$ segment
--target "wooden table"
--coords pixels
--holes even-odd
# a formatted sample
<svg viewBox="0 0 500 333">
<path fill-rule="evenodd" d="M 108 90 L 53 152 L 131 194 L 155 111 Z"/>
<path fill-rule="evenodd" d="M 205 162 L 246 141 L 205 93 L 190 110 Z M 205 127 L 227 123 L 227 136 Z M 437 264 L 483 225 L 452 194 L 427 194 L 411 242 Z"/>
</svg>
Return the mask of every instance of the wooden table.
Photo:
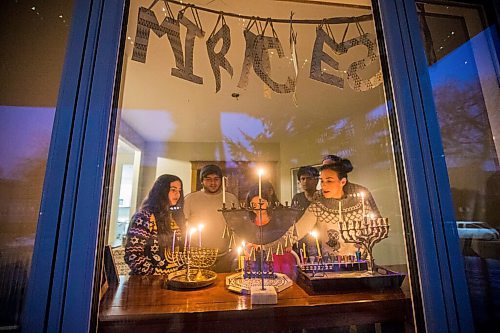
<svg viewBox="0 0 500 333">
<path fill-rule="evenodd" d="M 205 332 L 216 331 L 226 333 L 238 331 L 277 331 L 365 324 L 382 323 L 383 332 L 391 332 L 412 331 L 412 316 L 410 295 L 406 288 L 381 292 L 367 292 L 330 295 L 310 295 L 296 284 L 278 294 L 278 305 L 250 305 L 250 296 L 233 293 L 225 289 L 224 281 L 227 274 L 219 274 L 215 284 L 202 289 L 189 291 L 177 291 L 161 289 L 163 279 L 158 276 L 121 276 L 119 286 L 110 288 L 101 302 L 98 328 L 100 332 L 161 332 L 170 331 Z"/>
</svg>

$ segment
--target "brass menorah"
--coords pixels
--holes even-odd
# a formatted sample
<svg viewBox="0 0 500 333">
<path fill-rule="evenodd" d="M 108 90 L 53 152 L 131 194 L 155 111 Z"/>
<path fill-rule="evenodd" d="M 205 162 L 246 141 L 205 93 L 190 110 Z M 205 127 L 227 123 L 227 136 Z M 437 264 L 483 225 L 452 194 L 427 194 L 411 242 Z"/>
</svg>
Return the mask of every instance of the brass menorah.
<svg viewBox="0 0 500 333">
<path fill-rule="evenodd" d="M 180 268 L 185 267 L 185 281 L 201 281 L 205 278 L 202 273 L 202 269 L 206 269 L 214 265 L 219 249 L 209 248 L 192 247 L 184 251 L 173 251 L 175 252 L 168 251 L 166 255 L 166 259 L 168 263 L 173 264 Z"/>
<path fill-rule="evenodd" d="M 373 256 L 373 248 L 375 244 L 388 237 L 389 228 L 388 219 L 386 218 L 372 218 L 366 217 L 362 220 L 358 220 L 345 222 L 340 221 L 340 232 L 343 239 L 346 243 L 358 243 L 366 249 L 367 253 L 367 259 L 370 264 L 372 272 L 375 270 L 375 260 Z"/>
</svg>

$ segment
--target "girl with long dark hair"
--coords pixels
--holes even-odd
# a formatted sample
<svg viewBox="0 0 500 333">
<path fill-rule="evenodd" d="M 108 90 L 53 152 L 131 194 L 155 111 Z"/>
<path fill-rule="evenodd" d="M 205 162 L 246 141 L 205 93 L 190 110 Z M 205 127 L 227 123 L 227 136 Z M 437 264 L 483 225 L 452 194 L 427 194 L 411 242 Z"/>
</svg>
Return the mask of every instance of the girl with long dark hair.
<svg viewBox="0 0 500 333">
<path fill-rule="evenodd" d="M 144 275 L 159 275 L 171 273 L 178 269 L 177 265 L 167 260 L 168 254 L 173 246 L 180 245 L 181 232 L 184 228 L 183 201 L 183 189 L 181 179 L 174 175 L 165 174 L 158 178 L 138 211 L 132 218 L 128 231 L 125 252 L 125 260 L 131 270 L 131 274 Z"/>
</svg>

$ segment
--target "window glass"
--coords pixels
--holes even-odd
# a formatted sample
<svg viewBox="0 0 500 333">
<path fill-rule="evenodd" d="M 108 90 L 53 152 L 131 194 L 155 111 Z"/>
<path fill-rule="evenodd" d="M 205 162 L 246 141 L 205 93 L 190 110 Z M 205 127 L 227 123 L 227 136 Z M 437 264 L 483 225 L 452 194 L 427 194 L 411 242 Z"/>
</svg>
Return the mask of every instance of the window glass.
<svg viewBox="0 0 500 333">
<path fill-rule="evenodd" d="M 120 114 L 108 226 L 107 243 L 119 277 L 119 287 L 107 292 L 101 304 L 100 321 L 110 326 L 115 319 L 139 314 L 141 310 L 133 304 L 147 306 L 151 313 L 179 315 L 194 310 L 189 305 L 181 311 L 175 304 L 182 299 L 196 299 L 197 311 L 210 311 L 216 302 L 226 310 L 249 308 L 250 297 L 239 298 L 228 286 L 226 278 L 248 263 L 239 262 L 238 253 L 251 259 L 257 250 L 248 243 L 264 243 L 268 256 L 274 259 L 273 269 L 298 279 L 296 265 L 334 263 L 349 273 L 370 275 L 371 261 L 365 244 L 372 249 L 376 264 L 408 275 L 403 224 L 403 214 L 401 209 L 392 132 L 389 120 L 390 108 L 381 63 L 370 2 L 260 1 L 207 2 L 192 1 L 197 7 L 185 7 L 174 1 L 131 1 L 126 38 L 120 95 Z M 216 271 L 215 281 L 200 292 L 185 293 L 170 289 L 188 288 L 189 282 L 169 282 L 165 278 L 179 269 L 185 273 L 186 263 L 197 255 L 207 260 L 192 272 Z M 395 288 L 401 307 L 410 304 L 409 279 L 406 275 L 402 289 Z M 141 287 L 156 296 L 135 301 L 131 295 L 139 296 Z M 251 233 L 258 224 L 267 225 L 263 237 Z M 218 251 L 190 252 L 191 258 L 182 253 L 199 247 Z M 413 326 L 412 311 L 406 314 L 407 325 Z M 294 279 L 292 290 L 301 290 Z M 260 197 L 264 211 L 257 211 Z M 304 20 L 290 24 L 290 10 L 294 20 Z M 351 326 L 341 321 L 332 326 Z M 252 17 L 271 18 L 253 22 Z M 310 176 L 300 181 L 304 172 Z M 120 296 L 126 289 L 129 297 Z M 297 219 L 296 231 L 291 223 Z M 209 299 L 195 298 L 205 294 Z M 219 212 L 224 207 L 231 212 Z"/>
<path fill-rule="evenodd" d="M 71 18 L 72 1 L 16 1 L 8 0 L 2 2 L 0 13 L 0 42 L 3 46 L 0 51 L 0 154 L 0 237 L 0 319 L 0 328 L 17 329 L 28 278 L 41 198 L 45 169 L 66 45 Z"/>
<path fill-rule="evenodd" d="M 499 245 L 498 230 L 500 226 L 500 176 L 499 159 L 500 117 L 499 113 L 500 93 L 498 82 L 498 55 L 494 45 L 499 43 L 494 24 L 489 25 L 482 7 L 474 5 L 464 4 L 445 5 L 417 3 L 422 33 L 425 44 L 428 66 L 441 133 L 452 194 L 456 220 L 459 227 L 463 221 L 463 230 L 457 230 L 465 263 L 466 274 L 476 328 L 478 332 L 487 331 L 498 325 L 498 314 L 500 307 L 494 299 L 498 292 L 494 285 L 499 276 Z"/>
</svg>

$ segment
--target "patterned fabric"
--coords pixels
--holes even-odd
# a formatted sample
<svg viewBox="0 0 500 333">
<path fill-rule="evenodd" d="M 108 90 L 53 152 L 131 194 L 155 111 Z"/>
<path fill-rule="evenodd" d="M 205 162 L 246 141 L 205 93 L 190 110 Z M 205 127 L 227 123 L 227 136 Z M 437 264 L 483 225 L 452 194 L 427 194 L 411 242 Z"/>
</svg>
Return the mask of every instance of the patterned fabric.
<svg viewBox="0 0 500 333">
<path fill-rule="evenodd" d="M 363 221 L 363 209 L 365 216 L 381 217 L 371 193 L 365 187 L 351 183 L 347 183 L 344 187 L 344 196 L 340 199 L 330 199 L 322 197 L 313 203 L 308 207 L 308 211 L 312 212 L 316 218 L 316 227 L 320 233 L 321 247 L 323 252 L 329 252 L 333 254 L 344 254 L 354 255 L 355 249 L 354 244 L 349 244 L 345 242 L 340 233 L 339 222 L 343 222 L 354 225 L 355 222 Z M 360 196 L 363 192 L 364 197 Z"/>
<path fill-rule="evenodd" d="M 151 211 L 144 209 L 136 213 L 132 218 L 132 222 L 128 231 L 124 258 L 131 270 L 131 274 L 138 275 L 161 275 L 168 274 L 175 271 L 179 268 L 175 263 L 169 263 L 166 258 L 167 253 L 166 244 L 160 244 L 158 232 L 158 228 L 155 216 Z M 177 225 L 173 222 L 173 227 L 178 229 Z"/>
<path fill-rule="evenodd" d="M 354 255 L 356 251 L 355 244 L 345 242 L 341 235 L 339 221 L 346 223 L 362 220 L 363 210 L 363 206 L 361 193 L 364 193 L 364 207 L 365 215 L 369 215 L 373 214 L 374 219 L 380 217 L 380 213 L 370 192 L 364 187 L 360 185 L 348 182 L 343 188 L 344 196 L 340 199 L 334 199 L 324 198 L 320 193 L 318 199 L 311 203 L 302 216 L 296 224 L 297 233 L 299 240 L 306 236 L 306 241 L 302 240 L 306 245 L 308 254 L 316 254 L 318 245 L 319 246 L 323 255 L 327 253 L 334 255 Z M 308 233 L 314 229 L 318 231 L 318 244 L 317 246 L 315 239 Z M 299 251 L 302 246 L 300 243 Z"/>
<path fill-rule="evenodd" d="M 117 269 L 118 275 L 129 275 L 130 273 L 130 268 L 127 264 L 124 259 L 125 255 L 125 248 L 121 246 L 117 248 L 112 248 L 112 254 L 114 259 L 115 265 Z"/>
<path fill-rule="evenodd" d="M 332 223 L 361 221 L 363 213 L 363 200 L 364 198 L 364 212 L 365 216 L 372 216 L 375 218 L 381 217 L 373 197 L 369 191 L 364 187 L 360 185 L 348 182 L 343 188 L 344 196 L 340 199 L 328 199 L 320 196 L 314 203 L 307 208 L 314 213 L 318 219 L 318 222 Z M 365 194 L 363 198 L 361 193 Z"/>
</svg>

